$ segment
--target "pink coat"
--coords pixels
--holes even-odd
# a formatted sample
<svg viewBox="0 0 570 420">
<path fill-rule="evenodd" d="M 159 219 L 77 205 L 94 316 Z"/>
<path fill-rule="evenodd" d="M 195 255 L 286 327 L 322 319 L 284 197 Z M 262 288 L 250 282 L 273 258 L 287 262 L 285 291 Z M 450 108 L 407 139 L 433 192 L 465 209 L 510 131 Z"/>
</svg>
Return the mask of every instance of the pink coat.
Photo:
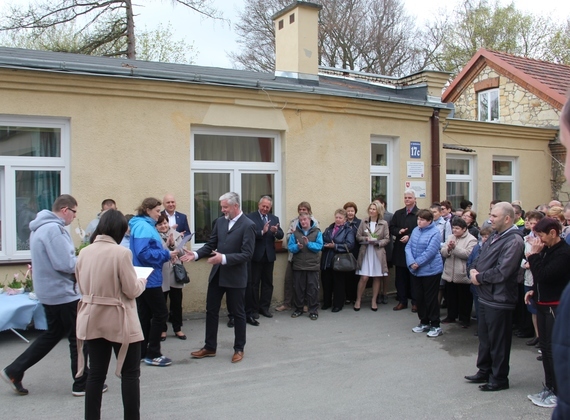
<svg viewBox="0 0 570 420">
<path fill-rule="evenodd" d="M 106 235 L 98 235 L 93 243 L 81 250 L 76 266 L 76 276 L 82 297 L 78 307 L 76 332 L 78 341 L 78 354 L 79 358 L 78 377 L 83 373 L 84 363 L 81 349 L 84 340 L 103 338 L 112 342 L 122 343 L 118 356 L 116 373 L 119 377 L 129 343 L 144 341 L 138 316 L 135 298 L 145 290 L 145 283 L 143 279 L 138 279 L 132 264 L 132 255 L 130 250 L 119 245 L 110 237 Z"/>
</svg>

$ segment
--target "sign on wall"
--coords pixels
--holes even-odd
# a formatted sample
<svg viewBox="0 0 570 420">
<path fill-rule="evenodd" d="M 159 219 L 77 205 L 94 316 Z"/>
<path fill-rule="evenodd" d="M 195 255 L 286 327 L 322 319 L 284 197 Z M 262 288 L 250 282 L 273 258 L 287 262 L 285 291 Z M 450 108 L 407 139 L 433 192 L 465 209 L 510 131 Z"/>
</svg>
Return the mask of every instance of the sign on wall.
<svg viewBox="0 0 570 420">
<path fill-rule="evenodd" d="M 415 191 L 415 194 L 416 198 L 426 198 L 426 182 L 424 181 L 406 181 L 405 184 L 405 189 L 411 189 Z"/>
<path fill-rule="evenodd" d="M 407 178 L 424 178 L 425 169 L 424 162 L 422 161 L 407 161 Z"/>
<path fill-rule="evenodd" d="M 412 141 L 410 143 L 410 158 L 415 159 L 420 159 L 421 157 L 421 143 Z"/>
</svg>

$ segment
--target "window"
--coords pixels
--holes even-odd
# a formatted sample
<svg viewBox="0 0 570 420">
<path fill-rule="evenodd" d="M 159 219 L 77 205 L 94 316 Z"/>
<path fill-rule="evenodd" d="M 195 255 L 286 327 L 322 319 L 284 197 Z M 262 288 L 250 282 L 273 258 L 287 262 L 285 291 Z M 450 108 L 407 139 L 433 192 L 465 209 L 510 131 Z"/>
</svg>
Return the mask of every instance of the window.
<svg viewBox="0 0 570 420">
<path fill-rule="evenodd" d="M 517 190 L 516 185 L 516 159 L 507 157 L 494 157 L 493 162 L 493 175 L 492 179 L 493 183 L 493 200 L 499 200 L 509 202 L 509 203 L 513 201 Z"/>
<path fill-rule="evenodd" d="M 499 89 L 491 89 L 478 93 L 478 101 L 479 121 L 486 121 L 499 122 Z"/>
<path fill-rule="evenodd" d="M 29 224 L 40 210 L 50 209 L 56 197 L 64 191 L 69 191 L 69 122 L 65 120 L 0 116 L 0 261 L 30 260 L 29 243 L 30 232 Z"/>
<path fill-rule="evenodd" d="M 391 140 L 377 138 L 373 138 L 371 144 L 371 159 L 370 163 L 371 167 L 371 200 L 382 195 L 389 205 L 389 199 L 391 196 L 391 169 L 390 167 L 392 163 L 390 156 L 392 145 Z"/>
<path fill-rule="evenodd" d="M 468 200 L 474 202 L 473 197 L 473 193 L 474 189 L 473 184 L 474 180 L 473 171 L 473 157 L 469 156 L 463 156 L 447 155 L 446 162 L 446 197 L 451 203 L 454 209 L 459 208 L 461 200 Z"/>
<path fill-rule="evenodd" d="M 196 128 L 192 133 L 191 165 L 192 169 L 192 182 L 194 197 L 193 209 L 194 239 L 196 244 L 205 243 L 210 235 L 213 221 L 220 216 L 219 197 L 230 190 L 240 194 L 242 210 L 246 213 L 256 210 L 259 199 L 266 194 L 274 199 L 273 206 L 274 213 L 279 204 L 280 198 L 280 164 L 277 160 L 280 155 L 280 139 L 278 133 L 256 131 Z"/>
</svg>

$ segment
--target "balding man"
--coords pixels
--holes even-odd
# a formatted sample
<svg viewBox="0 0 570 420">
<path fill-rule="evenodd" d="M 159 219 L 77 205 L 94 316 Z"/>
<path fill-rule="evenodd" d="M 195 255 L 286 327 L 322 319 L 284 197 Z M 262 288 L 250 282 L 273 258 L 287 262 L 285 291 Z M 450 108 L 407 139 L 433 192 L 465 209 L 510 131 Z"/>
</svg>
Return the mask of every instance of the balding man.
<svg viewBox="0 0 570 420">
<path fill-rule="evenodd" d="M 548 208 L 557 207 L 562 207 L 562 205 L 560 201 L 556 200 L 549 201 Z"/>
<path fill-rule="evenodd" d="M 182 233 L 185 236 L 190 235 L 190 229 L 188 223 L 187 216 L 184 214 L 176 211 L 176 200 L 172 194 L 168 194 L 164 196 L 163 201 L 164 210 L 162 212 L 163 215 L 168 218 L 170 226 L 178 232 Z"/>
<path fill-rule="evenodd" d="M 477 362 L 478 372 L 474 375 L 464 377 L 469 381 L 475 383 L 483 383 L 479 388 L 483 391 L 497 391 L 509 388 L 508 374 L 512 333 L 512 320 L 517 301 L 517 281 L 521 262 L 524 252 L 524 243 L 522 233 L 513 223 L 515 215 L 512 205 L 506 202 L 499 202 L 492 208 L 490 219 L 494 232 L 484 244 L 477 259 L 474 263 L 470 272 L 471 283 L 478 288 L 479 304 L 478 327 L 479 346 Z"/>
</svg>

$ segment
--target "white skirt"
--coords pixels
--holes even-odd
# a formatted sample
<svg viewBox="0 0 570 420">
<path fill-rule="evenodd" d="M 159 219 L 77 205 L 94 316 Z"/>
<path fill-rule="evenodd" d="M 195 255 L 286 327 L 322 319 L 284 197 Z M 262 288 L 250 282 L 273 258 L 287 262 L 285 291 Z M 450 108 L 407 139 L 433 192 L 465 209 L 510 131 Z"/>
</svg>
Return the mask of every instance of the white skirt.
<svg viewBox="0 0 570 420">
<path fill-rule="evenodd" d="M 387 276 L 389 273 L 383 273 L 381 263 L 377 256 L 375 249 L 373 244 L 367 245 L 365 256 L 363 260 L 362 265 L 360 270 L 356 270 L 356 274 L 371 277 L 378 277 Z"/>
</svg>

